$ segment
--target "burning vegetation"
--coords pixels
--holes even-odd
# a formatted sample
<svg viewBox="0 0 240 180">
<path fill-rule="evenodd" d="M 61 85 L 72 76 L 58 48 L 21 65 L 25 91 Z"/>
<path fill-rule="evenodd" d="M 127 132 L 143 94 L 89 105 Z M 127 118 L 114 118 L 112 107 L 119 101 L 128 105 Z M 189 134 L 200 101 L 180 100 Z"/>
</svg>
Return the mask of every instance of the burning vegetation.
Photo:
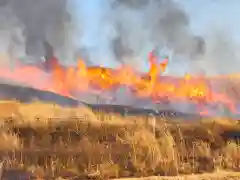
<svg viewBox="0 0 240 180">
<path fill-rule="evenodd" d="M 158 63 L 157 58 L 152 51 L 149 55 L 150 70 L 146 73 L 142 73 L 135 71 L 131 66 L 123 65 L 116 69 L 93 66 L 88 68 L 82 59 L 78 61 L 77 67 L 67 67 L 60 64 L 57 58 L 51 54 L 45 56 L 46 61 L 38 66 L 35 65 L 19 64 L 12 70 L 1 66 L 1 78 L 7 80 L 12 80 L 42 90 L 54 92 L 61 95 L 75 99 L 77 99 L 79 94 L 90 93 L 100 95 L 106 92 L 114 92 L 122 88 L 129 90 L 132 95 L 133 96 L 139 99 L 148 99 L 157 104 L 170 102 L 175 103 L 185 103 L 194 104 L 198 113 L 202 115 L 212 115 L 209 109 L 217 108 L 219 105 L 223 105 L 233 114 L 239 114 L 238 109 L 238 82 L 238 76 L 220 76 L 216 77 L 194 76 L 187 74 L 183 78 L 166 76 L 162 75 L 168 66 L 168 58 L 162 59 L 161 63 Z M 109 96 L 114 95 L 114 93 Z"/>
<path fill-rule="evenodd" d="M 22 171 L 25 179 L 31 176 L 36 178 L 53 179 L 60 177 L 67 179 L 100 179 L 147 176 L 179 176 L 189 174 L 212 173 L 218 171 L 231 171 L 231 173 L 223 174 L 224 178 L 235 178 L 235 173 L 240 171 L 240 146 L 239 137 L 240 129 L 239 122 L 230 116 L 239 114 L 239 84 L 240 80 L 239 75 L 231 75 L 211 77 L 200 75 L 199 76 L 187 74 L 183 77 L 175 77 L 164 74 L 168 68 L 170 61 L 169 57 L 158 57 L 153 50 L 148 56 L 149 72 L 140 72 L 134 67 L 124 62 L 124 58 L 133 59 L 143 51 L 146 42 L 161 47 L 169 47 L 176 53 L 192 59 L 198 59 L 206 50 L 206 43 L 204 38 L 194 35 L 189 29 L 189 19 L 186 13 L 173 1 L 156 0 L 150 1 L 130 0 L 96 1 L 76 1 L 76 6 L 83 7 L 81 16 L 85 18 L 74 17 L 74 8 L 67 12 L 68 1 L 64 0 L 43 0 L 39 1 L 27 0 L 0 0 L 0 25 L 4 24 L 4 28 L 0 27 L 0 33 L 6 30 L 10 35 L 8 53 L 9 59 L 0 66 L 0 158 L 4 163 L 3 179 L 18 174 L 12 179 L 18 179 Z M 75 66 L 64 66 L 60 61 L 65 54 L 74 54 L 78 50 L 83 52 Z M 89 66 L 87 60 L 102 62 L 105 57 L 112 58 L 112 62 L 117 61 L 118 66 L 111 68 L 99 66 Z M 72 40 L 79 36 L 80 32 L 75 32 L 71 26 L 74 20 L 83 22 L 81 29 L 83 33 L 79 47 L 74 47 Z M 82 96 L 94 96 L 101 97 L 108 102 L 103 104 L 84 102 Z M 18 46 L 25 46 L 24 61 L 18 60 L 19 56 L 14 54 Z M 217 118 L 219 106 L 224 106 L 227 112 L 224 117 Z M 137 99 L 131 106 L 122 106 L 115 99 L 115 95 L 125 103 Z M 15 24 L 20 27 L 23 38 L 19 38 L 15 33 Z M 194 106 L 187 114 L 178 111 L 181 107 L 186 110 L 185 106 Z M 109 25 L 113 26 L 116 32 L 112 33 L 104 28 Z M 155 105 L 152 109 L 145 108 L 148 101 Z M 34 59 L 35 63 L 31 64 L 26 63 L 27 58 Z M 138 102 L 143 102 L 144 108 L 137 108 Z M 120 89 L 127 91 L 122 95 L 117 95 Z M 203 178 L 215 179 L 203 174 Z M 132 63 L 140 66 L 141 61 Z M 192 180 L 192 176 L 183 176 Z M 12 63 L 10 69 L 7 63 Z M 236 173 L 237 180 L 240 173 Z M 3 38 L 0 42 L 6 43 Z M 221 178 L 219 173 L 216 179 Z M 216 47 L 214 53 L 218 54 Z M 0 58 L 1 64 L 4 58 Z M 86 50 L 86 57 L 83 55 Z M 40 61 L 40 56 L 44 56 Z"/>
<path fill-rule="evenodd" d="M 151 66 L 149 73 L 137 73 L 133 68 L 124 66 L 118 69 L 114 69 L 99 67 L 87 67 L 82 60 L 78 62 L 78 67 L 63 67 L 56 58 L 50 56 L 41 66 L 23 64 L 18 66 L 12 71 L 2 67 L 1 78 L 9 79 L 35 87 L 30 89 L 22 87 L 6 85 L 0 94 L 1 98 L 9 99 L 13 96 L 25 103 L 21 103 L 14 101 L 1 101 L 0 106 L 1 110 L 0 114 L 2 138 L 0 152 L 0 156 L 6 164 L 4 177 L 14 176 L 13 172 L 17 172 L 18 177 L 24 172 L 22 176 L 31 176 L 46 179 L 59 177 L 72 178 L 106 179 L 111 178 L 149 176 L 155 175 L 162 176 L 180 176 L 184 174 L 195 174 L 219 171 L 239 171 L 240 166 L 239 147 L 239 137 L 240 129 L 238 121 L 229 118 L 203 117 L 202 113 L 208 114 L 207 109 L 201 109 L 205 103 L 212 104 L 223 103 L 236 114 L 235 107 L 236 103 L 230 93 L 228 94 L 224 91 L 214 91 L 209 82 L 218 83 L 229 79 L 220 76 L 212 78 L 200 77 L 193 77 L 187 74 L 183 79 L 157 75 L 164 72 L 168 64 L 168 59 L 163 59 L 161 64 L 157 64 L 155 54 L 149 53 L 149 62 Z M 133 95 L 139 98 L 147 98 L 154 102 L 163 103 L 163 99 L 167 98 L 175 102 L 193 102 L 199 107 L 199 114 L 189 117 L 183 114 L 170 116 L 165 113 L 153 114 L 145 109 L 136 109 L 111 105 L 106 106 L 81 103 L 77 99 L 76 94 L 90 92 L 94 94 L 99 94 L 109 91 L 113 91 L 121 87 L 129 88 Z M 36 98 L 48 101 L 52 99 L 57 104 L 50 104 L 32 101 Z M 239 178 L 239 173 L 222 173 L 224 177 Z M 205 175 L 201 178 L 221 178 L 220 174 L 217 176 Z M 72 103 L 72 108 L 58 106 L 64 102 L 69 107 Z M 125 114 L 125 108 L 129 112 Z"/>
</svg>

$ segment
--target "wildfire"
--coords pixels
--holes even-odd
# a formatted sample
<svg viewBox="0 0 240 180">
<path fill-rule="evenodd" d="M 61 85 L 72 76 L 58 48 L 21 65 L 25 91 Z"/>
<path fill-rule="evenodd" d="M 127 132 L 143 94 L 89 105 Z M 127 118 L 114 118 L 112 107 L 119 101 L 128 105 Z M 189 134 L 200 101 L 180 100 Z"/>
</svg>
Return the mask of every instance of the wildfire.
<svg viewBox="0 0 240 180">
<path fill-rule="evenodd" d="M 187 73 L 184 78 L 173 78 L 160 75 L 165 71 L 168 64 L 168 58 L 164 59 L 161 63 L 158 64 L 157 59 L 151 51 L 148 60 L 149 60 L 150 68 L 149 72 L 143 73 L 136 72 L 131 66 L 123 65 L 116 69 L 101 67 L 87 67 L 83 60 L 79 60 L 77 67 L 64 67 L 60 65 L 56 59 L 55 59 L 51 65 L 52 70 L 50 74 L 46 73 L 37 67 L 31 66 L 27 66 L 17 67 L 12 71 L 7 68 L 0 68 L 1 71 L 0 78 L 13 79 L 32 86 L 39 89 L 51 91 L 67 96 L 74 96 L 75 93 L 89 92 L 98 93 L 105 91 L 113 91 L 121 87 L 125 87 L 131 90 L 134 95 L 141 98 L 150 98 L 155 102 L 160 102 L 164 99 L 170 99 L 174 101 L 190 101 L 199 105 L 199 113 L 206 113 L 206 110 L 202 108 L 204 104 L 214 104 L 221 103 L 225 105 L 234 113 L 236 113 L 235 104 L 233 100 L 224 93 L 216 92 L 213 90 L 205 77 L 193 77 Z"/>
</svg>

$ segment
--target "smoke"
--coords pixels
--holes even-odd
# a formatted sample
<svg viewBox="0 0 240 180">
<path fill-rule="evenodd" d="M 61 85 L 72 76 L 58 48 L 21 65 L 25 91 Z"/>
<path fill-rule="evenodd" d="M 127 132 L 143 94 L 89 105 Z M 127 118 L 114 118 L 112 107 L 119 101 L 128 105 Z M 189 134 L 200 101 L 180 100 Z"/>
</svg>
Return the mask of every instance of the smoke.
<svg viewBox="0 0 240 180">
<path fill-rule="evenodd" d="M 38 59 L 45 54 L 43 44 L 43 42 L 47 41 L 58 51 L 63 50 L 64 52 L 63 46 L 66 40 L 66 26 L 70 21 L 70 16 L 67 10 L 67 0 L 22 0 L 21 1 L 15 0 L 1 0 L 0 3 L 1 18 L 0 19 L 0 26 L 1 36 L 4 36 L 3 33 L 8 34 L 11 32 L 4 41 L 1 42 L 1 46 L 6 48 L 12 47 L 12 50 L 21 47 L 22 55 L 26 55 L 31 56 Z"/>
<path fill-rule="evenodd" d="M 197 75 L 202 74 L 209 75 L 213 75 L 238 73 L 239 71 L 238 66 L 239 68 L 239 60 L 240 56 L 239 45 L 236 40 L 232 37 L 232 33 L 224 29 L 214 28 L 210 29 L 205 36 L 206 49 L 205 53 L 201 56 L 197 58 L 199 60 L 197 61 L 189 61 L 184 69 L 185 69 L 189 72 L 188 73 Z M 176 70 L 177 66 L 181 66 L 184 67 L 184 59 L 182 62 L 181 60 L 177 62 L 174 62 L 174 68 L 172 69 Z M 177 63 L 180 62 L 181 64 Z"/>
<path fill-rule="evenodd" d="M 75 0 L 75 1 L 71 3 L 71 6 L 76 8 L 70 9 L 75 13 L 73 14 L 75 22 L 80 24 L 81 33 L 78 34 L 76 40 L 79 48 L 84 49 L 88 52 L 89 57 L 94 64 L 106 65 L 113 64 L 115 59 L 111 47 L 111 43 L 115 36 L 115 30 L 116 32 L 114 21 L 111 17 L 112 13 L 111 0 L 109 1 L 96 0 L 90 1 L 79 1 Z M 81 34 L 81 36 L 78 35 Z"/>
<path fill-rule="evenodd" d="M 72 61 L 78 55 L 83 53 L 87 60 L 94 65 L 115 66 L 121 63 L 127 63 L 135 66 L 139 69 L 143 69 L 147 67 L 146 57 L 149 51 L 156 47 L 160 48 L 167 46 L 177 54 L 192 58 L 204 52 L 204 40 L 200 37 L 195 36 L 191 31 L 189 27 L 189 19 L 187 15 L 178 4 L 171 0 L 111 0 L 107 1 L 99 0 L 86 1 L 72 0 L 20 0 L 0 0 L 0 35 L 2 39 L 1 44 L 11 56 L 22 56 L 26 55 L 38 59 L 46 53 L 44 49 L 44 42 L 48 42 L 52 46 L 59 58 L 68 61 Z"/>
<path fill-rule="evenodd" d="M 213 30 L 209 35 L 207 45 L 208 43 L 208 47 L 204 57 L 202 57 L 202 65 L 204 69 L 206 69 L 207 73 L 215 75 L 220 74 L 226 74 L 239 72 L 239 60 L 240 56 L 239 51 L 239 46 L 235 40 L 228 31 L 221 30 L 217 29 L 218 30 Z"/>
<path fill-rule="evenodd" d="M 237 59 L 235 46 L 230 38 L 226 39 L 227 36 L 214 33 L 210 37 L 204 38 L 196 35 L 191 31 L 189 18 L 180 5 L 173 0 L 111 0 L 107 1 L 99 0 L 84 1 L 76 0 L 43 0 L 39 1 L 35 0 L 0 0 L 0 53 L 6 51 L 9 55 L 10 59 L 14 59 L 25 56 L 32 56 L 37 60 L 46 53 L 43 46 L 44 42 L 48 42 L 53 48 L 55 53 L 60 59 L 66 63 L 77 60 L 76 56 L 81 56 L 92 65 L 114 66 L 124 63 L 132 65 L 136 68 L 142 70 L 148 67 L 146 59 L 149 52 L 156 47 L 160 49 L 166 47 L 173 50 L 175 57 L 184 57 L 182 58 L 174 58 L 172 71 L 178 71 L 179 68 L 189 70 L 222 73 L 228 72 L 231 68 L 227 64 L 226 58 Z M 188 61 L 186 66 L 186 59 L 192 60 L 197 59 L 204 61 L 198 62 Z M 191 68 L 189 64 L 196 67 Z"/>
<path fill-rule="evenodd" d="M 75 0 L 75 7 L 80 7 L 71 12 L 75 15 L 77 21 L 81 22 L 81 38 L 79 38 L 79 46 L 88 52 L 90 60 L 95 64 L 111 66 L 121 63 L 128 63 L 143 68 L 147 65 L 145 61 L 139 59 L 146 59 L 147 53 L 157 46 L 160 48 L 166 46 L 174 50 L 175 54 L 182 54 L 190 58 L 192 58 L 199 54 L 204 53 L 204 47 L 205 43 L 203 38 L 194 35 L 189 28 L 189 19 L 187 15 L 175 1 L 167 0 L 114 0 L 104 1 L 100 0 L 84 1 L 79 1 Z"/>
</svg>

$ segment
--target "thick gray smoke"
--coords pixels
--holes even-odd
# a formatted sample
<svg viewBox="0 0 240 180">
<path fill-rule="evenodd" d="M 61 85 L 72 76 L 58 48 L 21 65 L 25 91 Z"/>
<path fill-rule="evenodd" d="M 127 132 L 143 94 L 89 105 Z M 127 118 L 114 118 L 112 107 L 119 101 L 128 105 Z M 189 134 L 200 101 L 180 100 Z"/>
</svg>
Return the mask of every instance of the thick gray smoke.
<svg viewBox="0 0 240 180">
<path fill-rule="evenodd" d="M 194 35 L 190 29 L 189 25 L 189 19 L 187 15 L 174 1 L 156 0 L 141 1 L 131 0 L 126 0 L 122 1 L 118 0 L 115 5 L 116 11 L 116 22 L 120 24 L 121 30 L 118 38 L 122 39 L 121 40 L 122 46 L 126 49 L 132 50 L 136 55 L 146 48 L 147 45 L 156 46 L 160 47 L 167 46 L 172 49 L 173 49 L 176 54 L 182 54 L 191 58 L 194 58 L 195 56 L 204 52 L 204 39 L 200 37 Z"/>
<path fill-rule="evenodd" d="M 107 66 L 113 66 L 120 63 L 138 64 L 139 69 L 147 66 L 145 59 L 149 51 L 156 47 L 168 46 L 177 54 L 182 54 L 187 57 L 194 58 L 195 56 L 204 52 L 204 40 L 200 37 L 195 36 L 191 31 L 189 27 L 189 19 L 185 12 L 172 0 L 111 0 L 107 1 L 99 0 L 86 1 L 72 0 L 20 0 L 0 0 L 0 22 L 1 44 L 11 56 L 23 56 L 25 54 L 36 59 L 45 54 L 43 44 L 46 40 L 52 45 L 59 58 L 68 61 L 74 60 L 76 53 L 80 53 L 93 64 L 99 64 Z M 7 33 L 9 38 L 5 38 Z"/>
<path fill-rule="evenodd" d="M 160 49 L 165 46 L 173 50 L 175 56 L 180 55 L 184 59 L 200 59 L 204 60 L 200 62 L 188 62 L 189 66 L 185 66 L 178 58 L 174 58 L 172 72 L 178 70 L 181 63 L 181 69 L 197 71 L 205 71 L 207 74 L 212 73 L 226 73 L 232 70 L 234 66 L 229 66 L 227 59 L 237 61 L 236 47 L 231 39 L 227 38 L 226 34 L 220 34 L 215 31 L 206 39 L 195 35 L 190 28 L 190 21 L 188 16 L 180 6 L 173 0 L 111 0 L 107 1 L 99 0 L 84 1 L 76 0 L 0 0 L 0 49 L 1 63 L 3 53 L 7 52 L 11 59 L 29 56 L 34 57 L 35 61 L 47 53 L 43 47 L 45 41 L 52 45 L 55 52 L 62 62 L 76 61 L 76 55 L 83 56 L 90 64 L 94 64 L 108 66 L 114 66 L 120 63 L 128 63 L 139 69 L 143 69 L 147 67 L 146 55 L 153 49 L 157 47 Z M 197 56 L 205 54 L 199 58 Z"/>
<path fill-rule="evenodd" d="M 21 55 L 25 54 L 32 57 L 37 58 L 41 57 L 45 54 L 43 44 L 47 40 L 57 51 L 63 50 L 64 52 L 63 45 L 65 44 L 66 36 L 66 27 L 67 23 L 70 23 L 70 16 L 67 10 L 67 0 L 20 0 L 0 0 L 0 9 L 1 13 L 0 22 L 0 29 L 1 33 L 0 35 L 4 36 L 3 32 L 9 35 L 3 42 L 1 40 L 1 46 L 7 46 L 9 54 L 14 54 L 13 51 L 16 53 L 16 49 L 22 48 L 23 51 Z M 9 36 L 10 31 L 11 33 Z"/>
<path fill-rule="evenodd" d="M 91 61 L 96 64 L 112 66 L 120 62 L 132 64 L 142 68 L 146 67 L 146 57 L 149 52 L 156 47 L 162 48 L 162 47 L 166 46 L 174 50 L 175 54 L 180 54 L 192 59 L 198 55 L 204 53 L 204 48 L 205 44 L 204 39 L 193 34 L 189 27 L 189 20 L 187 14 L 174 1 L 170 0 L 115 0 L 103 1 L 99 0 L 85 1 L 81 1 L 75 0 L 75 6 L 81 8 L 77 8 L 72 12 L 79 18 L 75 18 L 81 22 L 82 31 L 82 35 L 79 41 L 79 46 L 87 52 Z"/>
</svg>

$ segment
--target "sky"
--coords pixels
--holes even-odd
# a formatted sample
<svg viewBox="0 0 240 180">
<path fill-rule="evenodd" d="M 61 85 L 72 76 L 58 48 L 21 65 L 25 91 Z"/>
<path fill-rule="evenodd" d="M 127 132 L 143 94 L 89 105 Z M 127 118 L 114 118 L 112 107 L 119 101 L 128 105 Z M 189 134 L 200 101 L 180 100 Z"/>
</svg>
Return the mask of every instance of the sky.
<svg viewBox="0 0 240 180">
<path fill-rule="evenodd" d="M 232 1 L 223 0 L 178 0 L 181 5 L 189 15 L 191 22 L 191 26 L 193 31 L 199 34 L 205 34 L 210 28 L 208 27 L 218 28 L 224 31 L 231 33 L 233 37 L 237 39 L 239 42 L 240 38 L 240 22 L 239 24 L 238 19 L 240 16 L 240 1 L 238 0 L 230 0 Z"/>
<path fill-rule="evenodd" d="M 204 72 L 210 72 L 210 74 L 227 73 L 232 73 L 239 72 L 238 68 L 240 63 L 239 55 L 239 48 L 238 44 L 240 43 L 240 24 L 237 19 L 240 17 L 240 1 L 236 0 L 227 1 L 225 0 L 182 0 L 178 0 L 179 3 L 185 11 L 189 15 L 190 21 L 190 26 L 193 32 L 197 34 L 205 36 L 205 35 L 209 34 L 212 29 L 213 33 L 220 31 L 227 34 L 230 38 L 235 41 L 231 41 L 236 45 L 233 46 L 236 57 L 231 59 L 231 53 L 227 47 L 221 51 L 225 51 L 220 55 L 214 55 L 215 59 L 215 62 L 209 65 L 207 61 L 201 61 L 203 69 L 211 69 Z M 177 71 L 176 67 L 173 71 Z M 210 55 L 210 59 L 212 58 Z M 212 67 L 208 67 L 212 65 Z"/>
</svg>

